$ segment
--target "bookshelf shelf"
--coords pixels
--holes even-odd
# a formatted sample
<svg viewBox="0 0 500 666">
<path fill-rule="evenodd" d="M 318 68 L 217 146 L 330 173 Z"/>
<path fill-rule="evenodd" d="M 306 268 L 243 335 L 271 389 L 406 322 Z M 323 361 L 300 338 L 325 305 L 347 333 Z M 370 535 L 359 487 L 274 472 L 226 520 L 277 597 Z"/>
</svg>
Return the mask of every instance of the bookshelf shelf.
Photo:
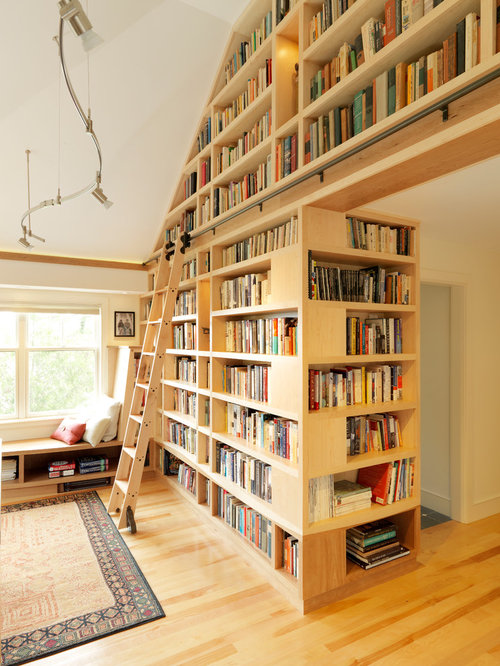
<svg viewBox="0 0 500 666">
<path fill-rule="evenodd" d="M 418 404 L 414 401 L 395 400 L 397 401 L 391 401 L 365 404 L 367 403 L 343 407 L 328 407 L 317 410 L 310 410 L 309 414 L 319 419 L 323 418 L 328 420 L 332 418 L 344 418 L 352 416 L 358 416 L 368 414 L 373 414 L 383 412 L 395 412 L 407 410 L 415 410 Z"/>
<path fill-rule="evenodd" d="M 297 413 L 275 407 L 266 402 L 261 402 L 241 397 L 237 395 L 228 393 L 214 391 L 212 394 L 212 398 L 244 406 L 261 411 L 266 412 L 270 411 L 274 414 L 281 417 L 292 420 L 298 420 L 299 416 Z"/>
<path fill-rule="evenodd" d="M 273 84 L 270 84 L 247 107 L 220 132 L 217 134 L 213 140 L 214 145 L 223 145 L 237 140 L 247 128 L 251 126 L 262 117 L 269 108 L 271 104 Z"/>
<path fill-rule="evenodd" d="M 245 315 L 270 314 L 273 313 L 283 313 L 283 315 L 296 316 L 297 310 L 297 303 L 278 303 L 274 304 L 258 305 L 253 306 L 234 308 L 223 310 L 216 310 L 212 312 L 212 317 L 235 318 L 239 318 Z"/>
</svg>

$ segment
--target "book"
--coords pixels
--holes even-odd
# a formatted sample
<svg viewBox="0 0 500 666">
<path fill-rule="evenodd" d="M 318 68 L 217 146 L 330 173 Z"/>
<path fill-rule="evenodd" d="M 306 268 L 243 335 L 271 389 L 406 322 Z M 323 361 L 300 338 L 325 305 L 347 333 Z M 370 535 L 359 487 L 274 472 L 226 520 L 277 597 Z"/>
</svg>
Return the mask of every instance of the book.
<svg viewBox="0 0 500 666">
<path fill-rule="evenodd" d="M 354 562 L 358 565 L 367 570 L 402 557 L 409 555 L 410 551 L 405 547 L 400 544 L 394 552 L 374 561 L 367 562 L 362 558 L 348 550 L 346 552 L 347 558 Z"/>
<path fill-rule="evenodd" d="M 457 76 L 465 72 L 465 18 L 458 23 L 456 27 L 457 53 Z"/>
<path fill-rule="evenodd" d="M 363 486 L 358 483 L 343 479 L 344 480 L 338 480 L 334 482 L 334 502 L 335 506 L 347 505 L 364 499 L 364 496 L 371 497 L 371 489 L 367 486 Z"/>
<path fill-rule="evenodd" d="M 71 469 L 75 469 L 76 465 L 75 461 L 61 460 L 57 460 L 49 463 L 48 468 L 49 472 L 57 471 L 61 471 Z"/>
<path fill-rule="evenodd" d="M 376 503 L 384 505 L 388 503 L 389 486 L 391 481 L 392 463 L 383 463 L 375 466 L 361 468 L 358 472 L 357 482 L 362 485 L 370 486 L 372 490 L 372 501 Z"/>
<path fill-rule="evenodd" d="M 379 122 L 387 117 L 388 113 L 388 71 L 385 71 L 375 78 L 375 102 L 376 112 L 375 116 L 376 122 Z"/>
</svg>

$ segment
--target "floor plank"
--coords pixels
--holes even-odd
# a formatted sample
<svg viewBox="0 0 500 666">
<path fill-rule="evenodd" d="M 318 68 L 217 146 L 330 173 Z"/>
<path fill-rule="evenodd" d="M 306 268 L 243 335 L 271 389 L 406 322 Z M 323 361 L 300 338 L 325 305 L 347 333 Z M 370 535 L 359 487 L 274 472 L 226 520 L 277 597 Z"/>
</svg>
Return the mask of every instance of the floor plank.
<svg viewBox="0 0 500 666">
<path fill-rule="evenodd" d="M 152 479 L 144 481 L 136 512 L 138 534 L 123 533 L 124 538 L 165 610 L 165 618 L 41 660 L 44 666 L 78 666 L 84 664 L 99 666 L 221 665 L 268 664 L 333 664 L 337 666 L 402 666 L 420 664 L 441 666 L 473 664 L 489 666 L 500 662 L 500 514 L 466 526 L 450 520 L 422 531 L 420 562 L 423 566 L 410 573 L 305 616 L 301 615 L 271 586 L 201 519 L 197 512 L 171 489 Z M 109 492 L 103 489 L 100 494 L 105 501 Z"/>
</svg>

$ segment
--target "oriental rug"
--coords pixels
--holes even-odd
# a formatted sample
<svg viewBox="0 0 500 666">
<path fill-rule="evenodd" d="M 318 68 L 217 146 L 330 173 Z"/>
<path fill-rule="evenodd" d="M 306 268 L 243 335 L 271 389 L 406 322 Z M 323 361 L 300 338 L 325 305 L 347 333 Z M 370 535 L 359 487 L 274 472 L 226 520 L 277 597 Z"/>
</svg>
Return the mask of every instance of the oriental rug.
<svg viewBox="0 0 500 666">
<path fill-rule="evenodd" d="M 96 492 L 91 491 L 2 507 L 0 559 L 1 641 L 1 665 L 22 664 L 163 617 L 164 612 Z"/>
</svg>

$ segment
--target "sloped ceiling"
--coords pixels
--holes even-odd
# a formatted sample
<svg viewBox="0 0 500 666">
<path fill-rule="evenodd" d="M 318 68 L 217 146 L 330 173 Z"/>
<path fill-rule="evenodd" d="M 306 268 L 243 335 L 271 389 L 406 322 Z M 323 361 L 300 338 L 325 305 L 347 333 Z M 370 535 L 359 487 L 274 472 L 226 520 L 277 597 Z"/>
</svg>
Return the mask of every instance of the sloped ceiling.
<svg viewBox="0 0 500 666">
<path fill-rule="evenodd" d="M 152 251 L 204 106 L 233 23 L 250 0 L 88 0 L 88 14 L 104 43 L 89 56 L 92 117 L 103 151 L 103 190 L 115 204 L 108 212 L 89 194 L 58 207 L 50 207 L 32 216 L 33 231 L 47 239 L 45 244 L 37 244 L 35 253 L 135 261 L 144 261 Z M 95 152 L 62 83 L 59 103 L 59 68 L 56 46 L 52 39 L 59 29 L 57 0 L 15 0 L 2 6 L 3 32 L 0 45 L 2 91 L 0 95 L 0 251 L 24 251 L 17 242 L 21 232 L 20 219 L 27 206 L 26 148 L 31 151 L 31 204 L 56 196 L 59 171 L 62 196 L 91 182 L 96 168 Z M 478 239 L 483 229 L 500 241 L 498 178 L 500 159 L 496 159 L 374 203 L 372 207 L 417 218 L 437 233 L 458 233 Z M 83 106 L 87 108 L 87 61 L 78 39 L 66 30 L 65 51 L 72 79 Z M 475 220 L 474 233 L 469 221 Z"/>
<path fill-rule="evenodd" d="M 245 0 L 89 0 L 88 15 L 104 43 L 90 54 L 90 95 L 94 127 L 103 151 L 103 190 L 115 204 L 107 211 L 89 194 L 59 206 L 46 208 L 32 216 L 33 231 L 46 238 L 46 244 L 38 244 L 34 252 L 94 258 L 141 261 L 150 255 L 199 120 L 232 25 L 249 1 Z M 0 45 L 2 91 L 0 95 L 0 251 L 23 251 L 17 240 L 21 234 L 20 219 L 27 206 L 26 148 L 31 150 L 31 205 L 56 197 L 59 171 L 62 196 L 83 187 L 93 179 L 97 164 L 95 150 L 62 84 L 61 89 L 61 121 L 59 125 L 59 69 L 56 45 L 51 38 L 58 32 L 58 8 L 56 0 L 18 0 L 4 4 L 2 11 L 3 32 Z M 65 51 L 70 75 L 83 107 L 87 109 L 87 59 L 76 36 L 65 30 Z M 60 128 L 61 161 L 57 160 Z"/>
</svg>

